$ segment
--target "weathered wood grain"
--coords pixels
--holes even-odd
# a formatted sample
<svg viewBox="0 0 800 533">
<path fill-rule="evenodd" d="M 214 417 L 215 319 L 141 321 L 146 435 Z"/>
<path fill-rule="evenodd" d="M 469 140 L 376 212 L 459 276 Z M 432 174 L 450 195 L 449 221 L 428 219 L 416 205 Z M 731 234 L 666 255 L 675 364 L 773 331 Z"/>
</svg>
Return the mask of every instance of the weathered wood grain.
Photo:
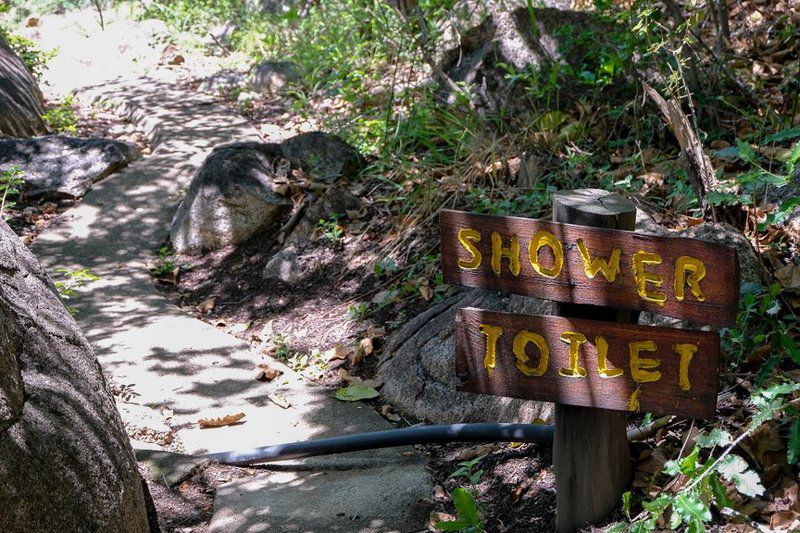
<svg viewBox="0 0 800 533">
<path fill-rule="evenodd" d="M 493 312 L 466 307 L 458 313 L 456 328 L 456 371 L 461 381 L 460 390 L 477 393 L 553 402 L 563 404 L 626 411 L 630 410 L 631 398 L 638 390 L 639 411 L 699 418 L 713 418 L 716 406 L 719 347 L 718 333 L 612 323 L 552 316 L 531 316 Z M 521 329 L 541 335 L 549 348 L 549 362 L 545 373 L 540 376 L 526 376 L 516 367 L 517 359 L 513 351 L 514 338 Z M 644 370 L 661 372 L 659 381 L 638 383 L 632 377 L 629 343 L 649 340 L 656 341 L 656 352 L 642 351 L 640 357 L 659 361 L 659 367 Z M 561 368 L 569 368 L 569 346 L 559 338 L 565 331 L 578 332 L 588 338 L 579 351 L 580 366 L 586 370 L 586 377 L 566 377 L 558 373 Z M 499 326 L 503 331 L 497 342 L 495 368 L 490 376 L 483 363 L 487 347 L 487 335 L 480 330 L 481 324 Z M 688 366 L 689 391 L 681 388 L 679 377 L 680 355 L 673 350 L 675 344 L 692 344 L 698 347 Z M 600 335 L 608 342 L 607 364 L 609 368 L 621 369 L 623 374 L 614 378 L 603 377 L 599 374 L 596 339 Z M 539 351 L 534 344 L 527 344 L 528 367 L 536 367 L 540 360 Z"/>
<path fill-rule="evenodd" d="M 564 302 L 649 311 L 675 317 L 718 326 L 732 325 L 735 321 L 739 291 L 739 267 L 735 249 L 719 244 L 693 239 L 643 235 L 628 231 L 595 228 L 516 217 L 488 216 L 444 209 L 440 215 L 442 266 L 445 281 L 452 284 L 500 290 Z M 564 258 L 558 277 L 547 277 L 535 271 L 529 258 L 529 242 L 539 229 L 551 232 L 562 245 Z M 683 302 L 677 299 L 675 293 L 675 261 L 684 255 L 701 260 L 706 270 L 706 276 L 699 282 L 705 300 L 699 301 L 687 285 Z M 650 252 L 661 256 L 661 264 L 648 264 L 642 268 L 647 272 L 664 277 L 660 287 L 651 281 L 644 283 L 648 291 L 665 295 L 663 305 L 639 296 L 633 268 L 633 256 L 638 252 Z M 578 238 L 582 241 L 592 260 L 598 258 L 609 259 L 614 249 L 620 249 L 619 272 L 613 282 L 608 282 L 601 271 L 591 280 L 588 276 L 577 244 Z M 510 260 L 504 256 L 500 263 L 500 275 L 495 274 L 491 264 L 493 231 L 499 235 L 505 248 L 514 236 L 519 240 L 519 272 L 516 276 L 509 270 Z M 459 231 L 467 227 L 480 233 L 480 242 L 472 242 L 483 258 L 477 268 L 467 269 L 458 265 L 472 258 L 471 254 L 459 241 Z M 554 266 L 554 256 L 549 246 L 542 246 L 538 256 L 541 267 L 546 270 Z"/>
<path fill-rule="evenodd" d="M 632 477 L 629 444 L 627 438 L 627 416 L 626 412 L 579 406 L 555 404 L 555 428 L 553 446 L 553 469 L 556 477 L 557 501 L 556 529 L 558 533 L 570 533 L 602 519 L 619 506 L 621 495 L 628 489 Z M 635 230 L 636 208 L 633 203 L 619 195 L 596 189 L 581 189 L 572 191 L 559 191 L 552 195 L 552 221 L 557 222 L 620 230 Z M 623 323 L 637 323 L 638 311 L 626 311 L 622 309 L 572 303 L 554 304 L 555 315 L 567 317 Z"/>
</svg>

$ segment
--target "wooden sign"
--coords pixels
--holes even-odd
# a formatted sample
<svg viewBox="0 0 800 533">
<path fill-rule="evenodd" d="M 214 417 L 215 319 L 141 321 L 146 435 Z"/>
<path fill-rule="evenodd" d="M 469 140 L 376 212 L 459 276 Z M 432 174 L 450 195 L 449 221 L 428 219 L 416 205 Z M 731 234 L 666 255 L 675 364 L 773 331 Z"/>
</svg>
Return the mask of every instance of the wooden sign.
<svg viewBox="0 0 800 533">
<path fill-rule="evenodd" d="M 734 325 L 739 294 L 739 268 L 735 248 L 695 239 L 643 235 L 628 231 L 604 229 L 516 217 L 487 216 L 443 209 L 440 216 L 443 275 L 447 283 L 498 290 L 564 302 L 643 310 L 718 326 Z"/>
<path fill-rule="evenodd" d="M 650 412 L 700 418 L 712 418 L 716 408 L 719 343 L 719 333 L 620 324 L 551 316 L 528 316 L 466 308 L 459 311 L 456 326 L 456 366 L 462 391 L 616 410 Z"/>
</svg>

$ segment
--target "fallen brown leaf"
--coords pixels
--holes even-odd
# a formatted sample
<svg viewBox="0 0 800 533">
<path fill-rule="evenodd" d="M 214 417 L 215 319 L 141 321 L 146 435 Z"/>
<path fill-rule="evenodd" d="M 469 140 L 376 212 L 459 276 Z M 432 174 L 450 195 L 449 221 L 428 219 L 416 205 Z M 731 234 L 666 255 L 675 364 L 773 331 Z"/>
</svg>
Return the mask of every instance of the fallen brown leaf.
<svg viewBox="0 0 800 533">
<path fill-rule="evenodd" d="M 424 301 L 429 301 L 433 296 L 433 289 L 431 288 L 427 279 L 425 279 L 424 282 L 419 285 L 419 291 Z"/>
<path fill-rule="evenodd" d="M 215 298 L 212 297 L 205 300 L 196 306 L 196 310 L 201 313 L 207 313 L 214 309 L 215 303 Z"/>
<path fill-rule="evenodd" d="M 516 503 L 527 490 L 533 482 L 533 478 L 528 478 L 525 480 L 512 490 L 511 499 L 512 503 Z"/>
<path fill-rule="evenodd" d="M 373 339 L 370 337 L 365 337 L 360 341 L 359 345 L 364 352 L 364 356 L 370 355 L 374 352 L 374 348 Z"/>
<path fill-rule="evenodd" d="M 174 285 L 177 283 L 178 275 L 179 277 L 180 267 L 175 267 L 172 271 L 161 275 L 157 277 L 158 281 Z"/>
<path fill-rule="evenodd" d="M 456 520 L 455 516 L 444 512 L 432 511 L 429 517 L 429 525 L 435 528 L 435 524 L 442 522 L 451 522 Z"/>
<path fill-rule="evenodd" d="M 402 419 L 394 410 L 390 405 L 384 405 L 381 410 L 382 415 L 387 419 L 393 422 L 398 422 Z"/>
<path fill-rule="evenodd" d="M 788 289 L 796 289 L 800 288 L 800 266 L 793 263 L 790 263 L 775 271 L 775 276 L 784 287 Z"/>
<path fill-rule="evenodd" d="M 325 354 L 326 361 L 331 361 L 339 359 L 344 361 L 349 356 L 352 350 L 351 348 L 346 348 L 340 343 L 336 343 L 333 347 L 326 351 Z"/>
<path fill-rule="evenodd" d="M 775 513 L 770 518 L 770 529 L 775 530 L 790 530 L 797 531 L 797 528 L 800 527 L 800 514 L 790 510 Z"/>
<path fill-rule="evenodd" d="M 351 358 L 351 363 L 354 365 L 361 363 L 365 357 L 373 353 L 374 351 L 374 345 L 372 339 L 373 338 L 365 337 L 357 344 Z"/>
<path fill-rule="evenodd" d="M 381 327 L 377 328 L 377 327 L 370 325 L 366 333 L 366 336 L 373 339 L 378 338 L 383 338 L 386 334 L 386 327 Z"/>
<path fill-rule="evenodd" d="M 497 444 L 483 444 L 480 445 L 460 450 L 447 455 L 444 461 L 451 462 L 459 462 L 468 461 L 487 454 L 493 451 L 500 446 Z"/>
<path fill-rule="evenodd" d="M 775 422 L 771 420 L 757 428 L 746 440 L 741 443 L 741 447 L 756 461 L 765 469 L 776 464 L 784 465 L 786 462 L 786 456 L 785 447 Z"/>
<path fill-rule="evenodd" d="M 374 379 L 365 379 L 367 380 L 360 381 L 360 384 L 366 387 L 368 387 L 376 389 L 382 387 L 383 383 L 384 382 Z"/>
<path fill-rule="evenodd" d="M 253 371 L 253 378 L 260 381 L 261 380 L 270 381 L 279 376 L 284 372 L 279 369 L 270 366 L 270 365 L 261 363 L 257 365 Z"/>
<path fill-rule="evenodd" d="M 218 418 L 200 419 L 197 421 L 201 428 L 221 427 L 235 424 L 242 420 L 245 416 L 245 414 L 241 412 L 239 413 Z"/>
</svg>

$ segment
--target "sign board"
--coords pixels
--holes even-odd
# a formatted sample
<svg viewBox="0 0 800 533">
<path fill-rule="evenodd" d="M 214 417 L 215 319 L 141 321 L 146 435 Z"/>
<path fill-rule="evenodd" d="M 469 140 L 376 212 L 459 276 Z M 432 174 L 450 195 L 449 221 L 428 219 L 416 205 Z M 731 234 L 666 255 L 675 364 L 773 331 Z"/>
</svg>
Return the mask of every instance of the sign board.
<svg viewBox="0 0 800 533">
<path fill-rule="evenodd" d="M 688 417 L 712 418 L 716 408 L 719 343 L 718 333 L 621 324 L 552 316 L 527 316 L 468 308 L 460 310 L 456 320 L 456 357 L 457 373 L 462 382 L 460 390 L 491 395 L 540 400 L 562 404 L 679 415 Z"/>
<path fill-rule="evenodd" d="M 604 229 L 516 217 L 487 216 L 443 209 L 440 216 L 443 280 L 451 284 L 492 289 L 564 302 L 643 310 L 716 326 L 734 325 L 739 294 L 739 267 L 735 248 L 695 239 L 643 235 L 628 231 Z"/>
</svg>

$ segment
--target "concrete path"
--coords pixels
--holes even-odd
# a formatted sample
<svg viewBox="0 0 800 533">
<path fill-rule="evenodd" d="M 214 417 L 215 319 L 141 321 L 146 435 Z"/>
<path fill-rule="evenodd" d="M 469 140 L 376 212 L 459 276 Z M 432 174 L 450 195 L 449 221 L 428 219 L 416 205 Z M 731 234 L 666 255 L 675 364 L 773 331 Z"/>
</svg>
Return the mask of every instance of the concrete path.
<svg viewBox="0 0 800 533">
<path fill-rule="evenodd" d="M 143 79 L 130 82 L 111 83 L 79 93 L 83 99 L 108 101 L 144 127 L 154 147 L 152 154 L 97 184 L 77 207 L 66 212 L 33 243 L 32 250 L 55 279 L 57 268 L 88 268 L 102 279 L 87 286 L 71 303 L 78 311 L 76 319 L 96 352 L 103 369 L 119 384 L 132 384 L 133 402 L 157 409 L 170 408 L 174 414 L 170 423 L 177 431 L 175 444 L 187 455 L 389 428 L 389 424 L 365 405 L 337 402 L 329 391 L 309 383 L 287 368 L 284 375 L 268 384 L 252 380 L 251 371 L 260 358 L 247 345 L 172 306 L 152 287 L 145 264 L 167 237 L 170 221 L 194 172 L 215 144 L 258 139 L 254 128 L 241 117 L 205 97 L 156 80 Z M 217 531 L 410 531 L 423 529 L 424 519 L 418 501 L 431 495 L 430 482 L 423 460 L 408 449 L 397 449 L 351 454 L 295 463 L 219 489 L 211 528 Z M 246 413 L 243 424 L 217 429 L 199 429 L 196 420 L 240 412 Z"/>
</svg>

